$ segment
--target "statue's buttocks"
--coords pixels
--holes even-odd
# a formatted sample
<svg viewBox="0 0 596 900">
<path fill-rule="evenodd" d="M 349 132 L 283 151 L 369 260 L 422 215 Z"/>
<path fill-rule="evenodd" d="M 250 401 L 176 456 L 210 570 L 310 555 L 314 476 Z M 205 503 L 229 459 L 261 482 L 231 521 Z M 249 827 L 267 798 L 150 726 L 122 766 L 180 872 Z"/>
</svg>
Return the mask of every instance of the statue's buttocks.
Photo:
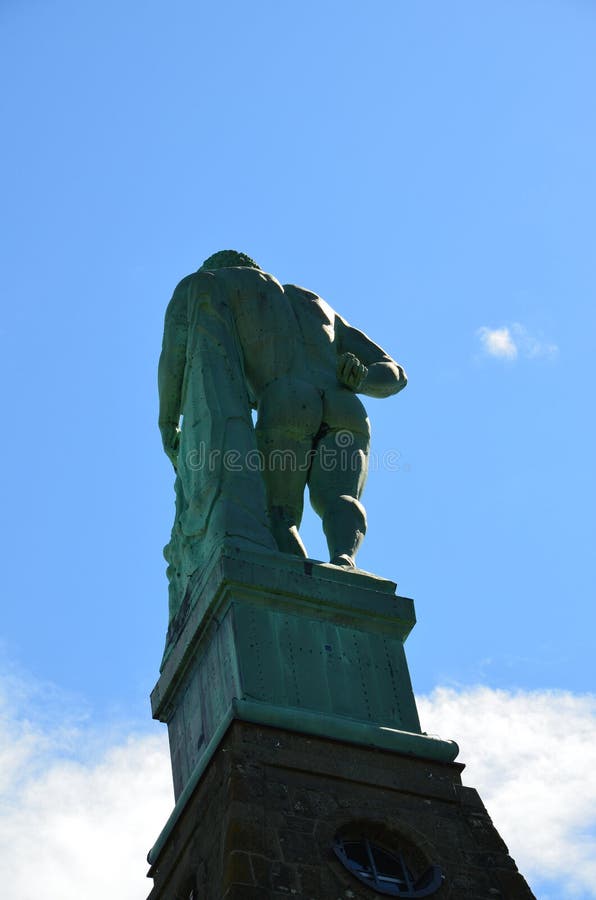
<svg viewBox="0 0 596 900">
<path fill-rule="evenodd" d="M 221 270 L 217 275 L 227 281 L 228 292 L 243 354 L 247 382 L 258 410 L 258 430 L 274 429 L 300 439 L 310 440 L 323 429 L 337 428 L 351 430 L 368 435 L 368 422 L 364 406 L 352 391 L 339 383 L 336 372 L 338 355 L 336 325 L 336 315 L 329 305 L 315 294 L 293 285 L 282 285 L 272 276 L 249 268 Z"/>
</svg>

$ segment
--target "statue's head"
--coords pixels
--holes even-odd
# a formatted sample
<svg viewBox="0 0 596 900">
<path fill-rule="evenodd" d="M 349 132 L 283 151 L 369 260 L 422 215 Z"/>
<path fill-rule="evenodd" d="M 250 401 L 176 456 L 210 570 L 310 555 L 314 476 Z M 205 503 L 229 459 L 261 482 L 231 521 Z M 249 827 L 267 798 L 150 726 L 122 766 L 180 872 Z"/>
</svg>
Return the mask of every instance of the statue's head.
<svg viewBox="0 0 596 900">
<path fill-rule="evenodd" d="M 257 263 L 246 254 L 232 250 L 225 250 L 217 252 L 205 260 L 198 271 L 207 270 L 214 270 L 226 267 L 246 267 L 261 270 Z"/>
</svg>

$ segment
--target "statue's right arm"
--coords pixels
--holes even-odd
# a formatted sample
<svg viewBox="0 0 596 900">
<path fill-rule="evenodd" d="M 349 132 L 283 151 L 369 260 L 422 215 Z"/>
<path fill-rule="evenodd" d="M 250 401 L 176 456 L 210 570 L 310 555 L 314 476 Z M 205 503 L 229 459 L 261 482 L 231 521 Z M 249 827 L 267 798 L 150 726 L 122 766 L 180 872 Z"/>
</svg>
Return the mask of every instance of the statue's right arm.
<svg viewBox="0 0 596 900">
<path fill-rule="evenodd" d="M 179 424 L 181 412 L 182 394 L 186 356 L 187 334 L 187 297 L 183 281 L 177 288 L 168 306 L 165 317 L 163 341 L 158 370 L 159 408 L 159 424 L 164 450 L 176 468 L 179 439 Z"/>
<path fill-rule="evenodd" d="M 407 377 L 403 368 L 365 334 L 354 328 L 336 314 L 335 319 L 339 359 L 338 364 L 338 377 L 341 382 L 355 391 L 375 398 L 384 398 L 400 392 L 407 385 Z"/>
</svg>

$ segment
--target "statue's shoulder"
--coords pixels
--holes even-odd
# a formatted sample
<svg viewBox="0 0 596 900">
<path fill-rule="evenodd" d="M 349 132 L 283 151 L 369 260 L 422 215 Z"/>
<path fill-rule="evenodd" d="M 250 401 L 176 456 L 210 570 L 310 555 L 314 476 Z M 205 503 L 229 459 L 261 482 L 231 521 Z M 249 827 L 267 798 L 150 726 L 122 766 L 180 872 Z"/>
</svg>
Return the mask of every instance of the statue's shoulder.
<svg viewBox="0 0 596 900">
<path fill-rule="evenodd" d="M 336 319 L 336 314 L 330 305 L 317 294 L 305 288 L 292 284 L 284 284 L 283 289 L 286 294 L 299 311 L 303 311 L 305 307 L 316 313 L 320 318 L 322 316 L 332 322 Z"/>
<path fill-rule="evenodd" d="M 284 284 L 283 287 L 285 293 L 292 299 L 298 301 L 306 301 L 314 303 L 324 303 L 324 301 L 315 293 L 303 287 L 293 284 Z"/>
<path fill-rule="evenodd" d="M 193 277 L 205 279 L 200 283 L 200 287 L 216 284 L 226 290 L 236 290 L 243 293 L 262 289 L 265 284 L 269 284 L 282 290 L 281 286 L 273 275 L 258 269 L 246 266 L 229 266 L 211 270 L 199 270 Z"/>
<path fill-rule="evenodd" d="M 184 277 L 177 285 L 174 291 L 174 296 L 186 293 L 189 289 L 204 286 L 202 285 L 208 286 L 215 273 L 213 272 L 202 270 L 204 271 L 199 270 Z"/>
<path fill-rule="evenodd" d="M 259 291 L 268 286 L 279 290 L 283 290 L 278 280 L 271 274 L 259 269 L 248 267 L 231 267 L 218 270 L 216 275 L 226 278 L 228 284 L 232 285 L 242 291 Z"/>
</svg>

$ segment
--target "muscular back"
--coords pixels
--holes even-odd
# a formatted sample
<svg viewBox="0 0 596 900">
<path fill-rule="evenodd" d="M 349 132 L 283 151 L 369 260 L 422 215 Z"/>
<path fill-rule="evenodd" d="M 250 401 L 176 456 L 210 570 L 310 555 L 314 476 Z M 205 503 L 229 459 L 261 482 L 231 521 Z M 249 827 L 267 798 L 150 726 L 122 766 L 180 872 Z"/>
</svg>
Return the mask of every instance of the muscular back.
<svg viewBox="0 0 596 900">
<path fill-rule="evenodd" d="M 275 380 L 296 379 L 309 382 L 321 390 L 336 382 L 335 314 L 327 304 L 314 294 L 292 285 L 283 286 L 271 275 L 249 268 L 228 268 L 217 271 L 216 276 L 225 280 L 226 291 L 232 310 L 244 356 L 246 376 L 254 396 L 259 399 L 266 386 Z"/>
<path fill-rule="evenodd" d="M 339 316 L 317 295 L 294 285 L 281 285 L 272 275 L 247 267 L 217 269 L 213 274 L 223 285 L 231 307 L 243 352 L 247 383 L 257 402 L 273 381 L 302 382 L 324 393 L 354 391 L 375 397 L 387 397 L 403 389 L 407 381 L 404 371 L 386 352 L 363 333 L 352 327 Z M 338 359 L 348 356 L 368 369 L 364 381 L 355 387 L 344 374 L 338 374 Z"/>
</svg>

